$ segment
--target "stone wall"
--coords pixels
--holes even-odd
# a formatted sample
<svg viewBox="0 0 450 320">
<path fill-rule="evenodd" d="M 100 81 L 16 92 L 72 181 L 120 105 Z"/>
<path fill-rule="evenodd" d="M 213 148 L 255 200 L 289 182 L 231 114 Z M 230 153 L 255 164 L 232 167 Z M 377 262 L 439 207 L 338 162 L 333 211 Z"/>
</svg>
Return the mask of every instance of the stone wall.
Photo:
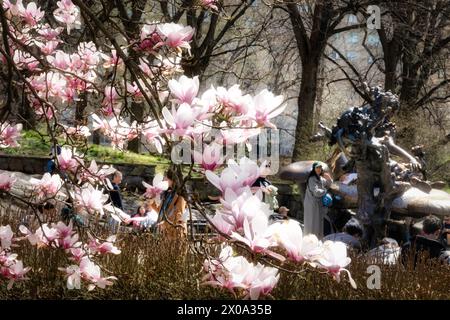
<svg viewBox="0 0 450 320">
<path fill-rule="evenodd" d="M 155 165 L 147 165 L 120 163 L 115 163 L 112 165 L 123 173 L 123 179 L 121 189 L 142 194 L 145 190 L 141 181 L 152 182 L 155 172 Z M 17 171 L 32 175 L 36 174 L 40 175 L 44 174 L 47 162 L 50 160 L 50 157 L 25 156 L 11 155 L 0 155 L 0 170 Z M 302 203 L 300 195 L 294 192 L 294 184 L 287 182 L 285 183 L 277 182 L 272 183 L 278 188 L 278 201 L 280 206 L 285 206 L 290 209 L 289 215 L 298 219 L 302 219 Z M 220 192 L 206 179 L 201 179 L 195 178 L 187 184 L 189 192 L 203 201 L 211 201 L 207 195 L 217 196 Z M 104 164 L 99 161 L 98 164 Z"/>
<path fill-rule="evenodd" d="M 17 171 L 32 175 L 44 175 L 47 162 L 52 158 L 48 157 L 30 156 L 18 155 L 8 155 L 0 154 L 0 170 Z M 147 165 L 123 163 L 114 163 L 112 166 L 121 171 L 123 175 L 122 187 L 133 191 L 137 188 L 141 191 L 143 190 L 142 181 L 151 182 L 155 173 L 155 165 Z M 100 165 L 109 163 L 97 162 Z"/>
</svg>

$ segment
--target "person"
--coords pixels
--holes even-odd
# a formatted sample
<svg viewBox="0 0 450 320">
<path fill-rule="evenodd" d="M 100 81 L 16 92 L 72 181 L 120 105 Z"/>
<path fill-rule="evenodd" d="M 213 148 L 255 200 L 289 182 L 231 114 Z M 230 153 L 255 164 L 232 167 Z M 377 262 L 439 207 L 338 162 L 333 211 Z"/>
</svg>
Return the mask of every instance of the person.
<svg viewBox="0 0 450 320">
<path fill-rule="evenodd" d="M 443 243 L 439 239 L 441 232 L 442 228 L 442 224 L 441 220 L 437 217 L 433 215 L 429 215 L 424 219 L 422 230 L 420 234 L 415 236 L 408 242 L 403 245 L 402 252 L 402 260 L 405 265 L 409 259 L 414 258 L 414 267 L 416 264 L 420 254 L 424 254 L 424 258 L 432 259 L 441 257 L 445 251 L 445 247 Z"/>
<path fill-rule="evenodd" d="M 157 218 L 157 216 L 155 217 L 148 212 L 147 211 L 145 206 L 141 205 L 138 208 L 136 213 L 132 215 L 130 220 L 125 222 L 128 225 L 133 225 L 133 227 L 139 230 L 145 231 L 147 230 L 151 230 L 151 229 L 156 222 Z M 154 210 L 152 212 L 156 214 Z"/>
<path fill-rule="evenodd" d="M 56 167 L 55 158 L 59 155 L 61 154 L 61 148 L 58 144 L 56 147 L 56 155 L 55 153 L 55 149 L 53 146 L 49 155 L 52 157 L 48 162 L 47 161 L 45 172 L 48 173 L 52 174 L 52 175 L 56 173 Z"/>
<path fill-rule="evenodd" d="M 122 198 L 120 193 L 120 189 L 119 185 L 122 181 L 122 173 L 118 170 L 116 170 L 113 175 L 112 184 L 113 190 L 110 190 L 110 198 L 113 205 L 118 208 L 122 210 L 123 210 Z"/>
<path fill-rule="evenodd" d="M 322 204 L 322 197 L 327 194 L 327 190 L 331 184 L 332 179 L 328 173 L 324 173 L 322 162 L 314 162 L 310 173 L 307 180 L 307 184 L 304 201 L 304 231 L 305 235 L 312 234 L 316 235 L 319 239 L 323 239 L 324 227 L 324 220 L 327 213 L 327 207 Z"/>
<path fill-rule="evenodd" d="M 325 241 L 329 240 L 334 241 L 340 241 L 346 244 L 350 248 L 360 252 L 361 248 L 361 243 L 360 241 L 363 235 L 363 228 L 359 222 L 355 218 L 351 218 L 343 227 L 342 232 L 338 233 L 334 233 L 326 236 L 323 240 Z"/>
<path fill-rule="evenodd" d="M 253 192 L 257 191 L 260 188 L 263 193 L 263 201 L 269 205 L 271 210 L 277 210 L 279 206 L 277 200 L 278 188 L 272 185 L 272 183 L 266 177 L 271 174 L 271 165 L 270 161 L 266 161 L 265 165 L 261 169 L 260 175 L 256 181 L 255 181 L 251 187 Z"/>
<path fill-rule="evenodd" d="M 176 191 L 174 187 L 175 175 L 175 171 L 172 169 L 168 169 L 164 178 L 168 183 L 168 188 L 161 196 L 161 203 L 155 208 L 158 213 L 158 217 L 156 225 L 155 232 L 167 239 L 174 240 L 187 240 L 187 224 L 184 220 L 184 213 L 186 209 L 186 200 L 180 195 Z"/>
<path fill-rule="evenodd" d="M 289 219 L 288 214 L 289 210 L 287 207 L 283 206 L 277 210 L 277 212 L 269 216 L 269 221 L 271 222 L 275 222 L 287 220 Z"/>
</svg>

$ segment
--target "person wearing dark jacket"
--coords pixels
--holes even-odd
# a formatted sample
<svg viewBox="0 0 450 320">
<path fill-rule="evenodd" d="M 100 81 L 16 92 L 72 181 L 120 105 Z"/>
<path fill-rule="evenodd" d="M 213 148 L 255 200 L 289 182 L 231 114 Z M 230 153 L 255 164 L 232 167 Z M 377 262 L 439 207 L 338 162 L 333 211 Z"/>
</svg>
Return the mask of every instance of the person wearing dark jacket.
<svg viewBox="0 0 450 320">
<path fill-rule="evenodd" d="M 439 241 L 439 239 L 442 227 L 442 223 L 440 219 L 435 216 L 431 215 L 427 216 L 423 222 L 423 228 L 421 234 L 414 237 L 408 242 L 403 245 L 402 252 L 402 260 L 404 264 L 410 259 L 414 258 L 414 267 L 421 254 L 423 254 L 425 258 L 432 259 L 439 258 L 445 251 L 445 247 L 443 243 Z"/>
<path fill-rule="evenodd" d="M 114 173 L 112 181 L 113 190 L 110 190 L 110 198 L 113 205 L 118 208 L 122 210 L 123 210 L 122 198 L 120 192 L 119 184 L 121 183 L 122 179 L 122 173 L 118 170 Z"/>
</svg>

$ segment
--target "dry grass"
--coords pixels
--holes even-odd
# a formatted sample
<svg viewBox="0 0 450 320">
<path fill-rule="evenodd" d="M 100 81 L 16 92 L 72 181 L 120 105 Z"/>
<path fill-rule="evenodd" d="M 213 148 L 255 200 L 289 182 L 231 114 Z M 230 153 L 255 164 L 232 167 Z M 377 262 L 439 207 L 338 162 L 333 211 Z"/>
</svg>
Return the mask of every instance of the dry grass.
<svg viewBox="0 0 450 320">
<path fill-rule="evenodd" d="M 107 276 L 110 272 L 119 278 L 113 286 L 89 292 L 85 289 L 79 290 L 67 290 L 63 273 L 57 268 L 70 265 L 66 255 L 58 250 L 37 249 L 26 242 L 21 247 L 14 249 L 26 266 L 32 266 L 28 281 L 15 284 L 12 290 L 8 291 L 5 283 L 0 283 L 0 299 L 173 299 L 230 299 L 235 298 L 227 291 L 199 285 L 202 274 L 200 272 L 204 256 L 192 249 L 187 250 L 178 243 L 163 241 L 148 234 L 144 235 L 122 234 L 116 243 L 123 252 L 117 256 L 105 256 L 101 262 Z M 369 275 L 366 271 L 368 264 L 362 257 L 354 257 L 349 269 L 359 288 L 354 290 L 350 285 L 347 276 L 343 275 L 342 281 L 338 283 L 327 274 L 305 270 L 301 275 L 282 272 L 279 283 L 273 292 L 275 299 L 450 299 L 450 268 L 442 265 L 422 263 L 415 268 L 405 269 L 402 265 L 392 266 L 381 266 L 381 290 L 371 290 L 367 288 L 366 282 Z M 9 223 L 16 229 L 17 221 L 10 221 L 4 216 L 0 221 L 2 225 Z M 286 264 L 285 268 L 302 270 L 301 267 Z M 217 251 L 217 246 L 208 245 L 207 249 L 213 252 Z"/>
</svg>

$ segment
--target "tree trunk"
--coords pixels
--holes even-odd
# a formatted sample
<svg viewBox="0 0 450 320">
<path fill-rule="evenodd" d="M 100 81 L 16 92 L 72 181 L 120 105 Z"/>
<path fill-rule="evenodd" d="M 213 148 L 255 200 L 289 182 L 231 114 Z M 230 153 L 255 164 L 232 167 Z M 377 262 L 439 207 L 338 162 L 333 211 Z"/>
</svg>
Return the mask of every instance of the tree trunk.
<svg viewBox="0 0 450 320">
<path fill-rule="evenodd" d="M 293 162 L 303 160 L 307 152 L 309 145 L 309 139 L 313 133 L 314 123 L 313 124 L 314 112 L 314 108 L 317 92 L 317 81 L 318 63 L 311 62 L 302 66 L 302 80 L 298 100 L 298 112 L 294 147 L 292 160 Z"/>
</svg>

